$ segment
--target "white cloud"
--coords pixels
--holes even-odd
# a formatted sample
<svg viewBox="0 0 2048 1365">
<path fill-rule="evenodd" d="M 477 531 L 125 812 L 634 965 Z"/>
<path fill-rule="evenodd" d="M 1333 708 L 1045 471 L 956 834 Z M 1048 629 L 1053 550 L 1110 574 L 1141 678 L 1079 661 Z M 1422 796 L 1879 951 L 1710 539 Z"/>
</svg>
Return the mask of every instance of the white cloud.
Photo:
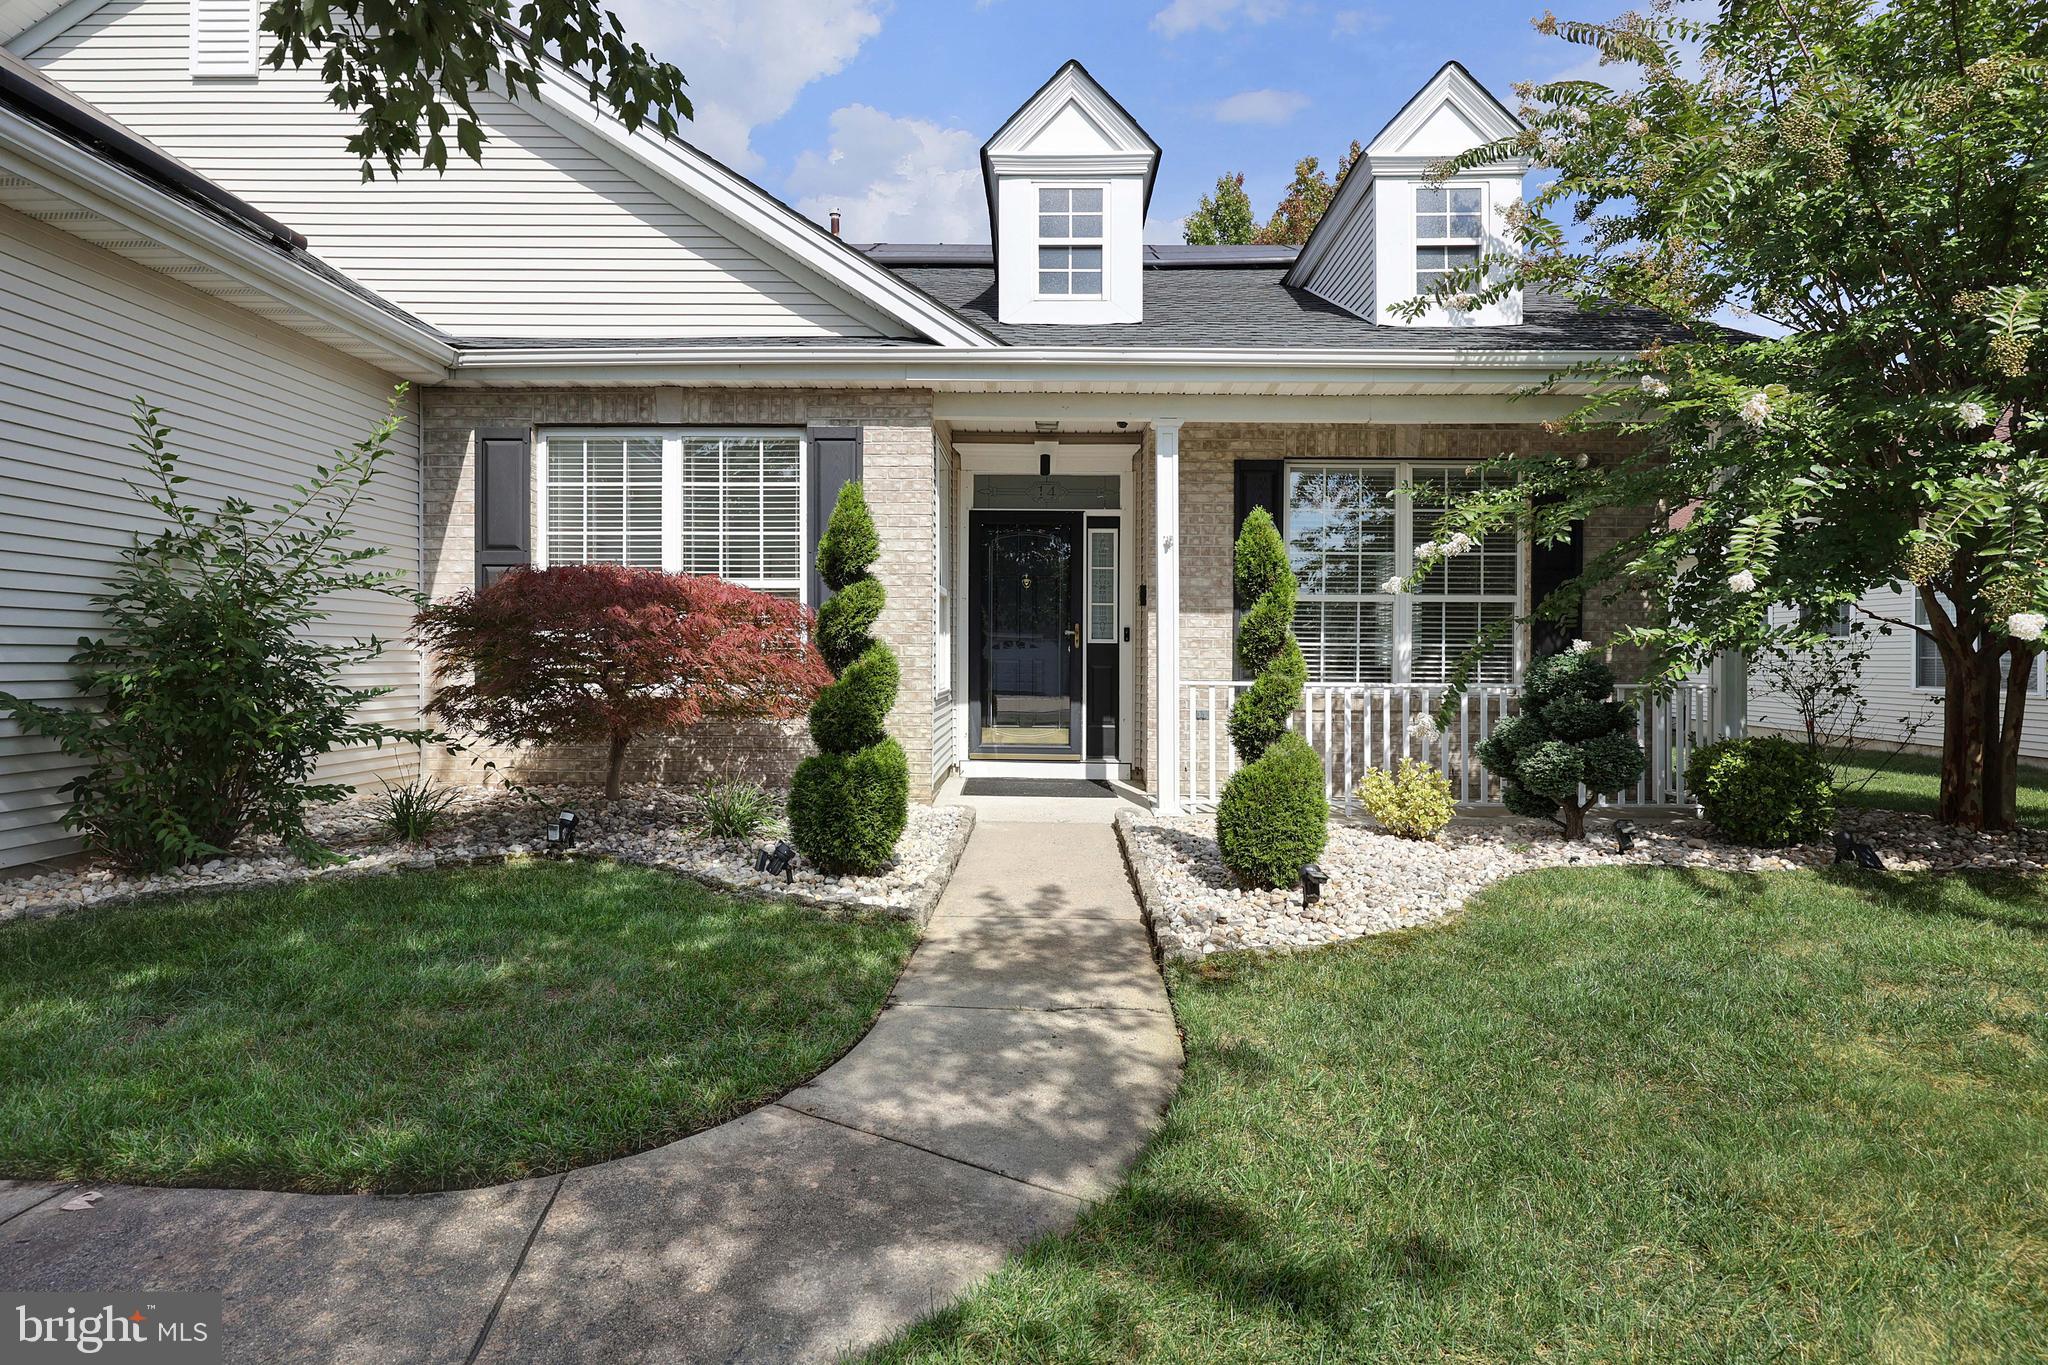
<svg viewBox="0 0 2048 1365">
<path fill-rule="evenodd" d="M 988 219 L 978 159 L 979 140 L 971 133 L 915 118 L 894 116 L 863 104 L 853 104 L 832 113 L 829 151 L 807 151 L 799 157 L 787 184 L 799 211 L 823 224 L 835 208 L 843 213 L 843 236 L 852 241 L 987 241 Z"/>
<path fill-rule="evenodd" d="M 1173 38 L 1204 28 L 1222 31 L 1238 21 L 1254 24 L 1263 24 L 1279 17 L 1288 10 L 1287 0 L 1173 0 L 1155 13 L 1150 25 L 1166 37 Z"/>
<path fill-rule="evenodd" d="M 750 144 L 752 131 L 785 115 L 806 85 L 844 69 L 864 42 L 878 33 L 890 0 L 619 0 L 615 7 L 630 38 L 680 67 L 687 78 L 695 117 L 681 128 L 683 138 L 745 173 L 758 173 L 763 161 Z"/>
<path fill-rule="evenodd" d="M 1300 92 L 1270 89 L 1242 91 L 1221 101 L 1214 107 L 1213 116 L 1219 122 L 1230 124 L 1251 124 L 1272 126 L 1286 123 L 1309 104 L 1309 98 Z"/>
</svg>

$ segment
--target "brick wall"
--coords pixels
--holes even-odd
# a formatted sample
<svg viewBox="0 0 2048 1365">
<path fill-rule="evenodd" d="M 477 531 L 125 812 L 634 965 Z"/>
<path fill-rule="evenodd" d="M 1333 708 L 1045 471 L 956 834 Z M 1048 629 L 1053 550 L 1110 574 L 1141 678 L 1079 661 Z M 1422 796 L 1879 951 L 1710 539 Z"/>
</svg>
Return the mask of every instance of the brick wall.
<svg viewBox="0 0 2048 1365">
<path fill-rule="evenodd" d="M 513 390 L 438 388 L 423 393 L 423 575 L 431 595 L 440 599 L 473 586 L 475 542 L 475 433 L 482 429 L 617 424 L 798 428 L 815 423 L 862 427 L 864 483 L 884 549 L 876 568 L 889 596 L 876 632 L 897 651 L 903 683 L 888 726 L 907 751 L 914 798 L 929 799 L 932 764 L 935 535 L 931 395 L 924 391 L 710 390 L 655 388 Z M 720 722 L 635 744 L 627 780 L 683 783 L 714 775 L 745 776 L 781 783 L 810 748 L 804 725 Z M 440 763 L 449 781 L 478 777 L 485 757 L 526 781 L 587 781 L 602 776 L 603 751 L 588 745 L 487 749 Z"/>
</svg>

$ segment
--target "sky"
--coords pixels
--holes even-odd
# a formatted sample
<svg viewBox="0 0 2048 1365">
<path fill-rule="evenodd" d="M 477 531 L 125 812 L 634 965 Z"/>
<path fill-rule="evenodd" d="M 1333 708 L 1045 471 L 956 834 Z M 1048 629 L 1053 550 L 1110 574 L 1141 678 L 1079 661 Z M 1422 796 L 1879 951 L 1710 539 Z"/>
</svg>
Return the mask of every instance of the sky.
<svg viewBox="0 0 2048 1365">
<path fill-rule="evenodd" d="M 1458 59 L 1511 108 L 1513 82 L 1597 74 L 1583 50 L 1531 30 L 1540 0 L 1466 0 L 1455 6 L 1329 0 L 612 0 L 631 37 L 684 70 L 697 111 L 682 135 L 822 223 L 837 208 L 849 241 L 979 242 L 989 238 L 977 153 L 984 140 L 1068 58 L 1078 58 L 1164 149 L 1146 236 L 1155 243 L 1180 241 L 1180 222 L 1224 171 L 1242 171 L 1257 214 L 1269 214 L 1302 155 L 1318 155 L 1330 172 L 1352 139 L 1367 141 L 1446 60 Z M 1595 8 L 1584 17 L 1611 18 L 1610 8 Z"/>
</svg>

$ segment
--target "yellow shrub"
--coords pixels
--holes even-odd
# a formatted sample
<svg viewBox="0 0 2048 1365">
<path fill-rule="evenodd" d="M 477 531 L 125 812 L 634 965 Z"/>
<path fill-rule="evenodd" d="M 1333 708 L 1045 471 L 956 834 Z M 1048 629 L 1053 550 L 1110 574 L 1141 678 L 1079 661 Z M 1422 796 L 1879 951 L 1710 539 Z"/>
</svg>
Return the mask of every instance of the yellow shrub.
<svg viewBox="0 0 2048 1365">
<path fill-rule="evenodd" d="M 1432 839 L 1447 826 L 1454 812 L 1451 784 L 1447 776 L 1435 767 L 1411 758 L 1402 761 L 1397 772 L 1390 774 L 1377 768 L 1367 771 L 1357 790 L 1366 811 L 1390 834 L 1415 839 Z"/>
</svg>

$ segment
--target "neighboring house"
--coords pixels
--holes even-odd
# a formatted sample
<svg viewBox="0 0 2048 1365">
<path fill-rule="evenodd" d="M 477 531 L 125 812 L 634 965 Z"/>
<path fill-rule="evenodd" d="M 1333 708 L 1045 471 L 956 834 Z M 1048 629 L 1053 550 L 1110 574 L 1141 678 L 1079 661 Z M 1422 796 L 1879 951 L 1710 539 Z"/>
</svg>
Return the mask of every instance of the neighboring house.
<svg viewBox="0 0 2048 1365">
<path fill-rule="evenodd" d="M 1143 242 L 1159 146 L 1076 62 L 1054 72 L 983 148 L 993 246 L 847 245 L 686 143 L 623 129 L 556 71 L 536 98 L 479 100 L 490 137 L 482 163 L 364 183 L 343 144 L 352 124 L 308 72 L 258 69 L 252 7 L 182 0 L 0 0 L 0 35 L 39 71 L 211 181 L 306 234 L 311 250 L 251 244 L 419 339 L 420 362 L 347 360 L 347 375 L 243 384 L 135 370 L 81 400 L 117 452 L 123 402 L 142 391 L 193 438 L 306 456 L 367 425 L 389 378 L 416 379 L 418 526 L 379 526 L 419 559 L 424 587 L 442 598 L 512 566 L 603 559 L 718 575 L 815 604 L 814 540 L 840 483 L 862 477 L 884 538 L 882 631 L 903 661 L 902 697 L 891 720 L 923 797 L 950 775 L 1105 775 L 1149 786 L 1168 809 L 1207 794 L 1229 762 L 1220 723 L 1233 684 L 1230 546 L 1249 507 L 1271 507 L 1289 538 L 1304 585 L 1297 627 L 1312 673 L 1309 723 L 1339 784 L 1408 743 L 1404 718 L 1423 710 L 1463 649 L 1646 517 L 1615 510 L 1554 551 L 1489 544 L 1411 596 L 1380 593 L 1473 465 L 1505 451 L 1610 452 L 1602 437 L 1544 434 L 1571 397 L 1513 398 L 1530 382 L 1592 357 L 1636 350 L 1660 334 L 1656 316 L 1626 311 L 1592 316 L 1536 294 L 1404 323 L 1389 308 L 1495 241 L 1528 167 L 1514 159 L 1425 186 L 1437 159 L 1516 131 L 1519 123 L 1458 64 L 1447 65 L 1380 129 L 1304 249 L 1170 247 Z M 802 726 L 756 725 L 685 736 L 638 757 L 639 777 L 674 778 L 714 768 L 781 775 L 801 753 Z M 1489 656 L 1453 748 L 1468 751 L 1539 640 L 1515 630 Z M 76 620 L 21 640 L 10 604 L 0 667 L 54 678 Z M 60 431 L 9 430 L 9 467 L 59 467 L 73 458 Z M 301 338 L 254 349 L 311 365 L 339 343 L 311 326 L 248 317 L 251 337 L 282 326 Z M 1650 726 L 1683 744 L 1726 719 L 1703 692 Z M 500 756 L 533 777 L 588 775 L 591 756 L 561 750 Z M 1578 632 L 1603 643 L 1645 608 L 1623 600 L 1590 602 Z M 71 370 L 103 376 L 125 349 L 88 324 Z M 96 487 L 46 515 L 106 528 L 111 495 Z M 56 768 L 6 818 L 48 833 Z M 53 327 L 98 308 L 82 280 L 47 299 Z M 69 244 L 106 278 L 121 244 Z M 209 317 L 189 282 L 151 285 Z M 1672 796 L 1669 754 L 1644 791 Z M 393 703 L 417 703 L 414 662 L 392 655 L 411 689 Z"/>
<path fill-rule="evenodd" d="M 1933 640 L 1909 627 L 1927 623 L 1926 609 L 1908 585 L 1886 586 L 1867 591 L 1853 608 L 1845 610 L 1832 634 L 1847 634 L 1854 625 L 1867 645 L 1869 655 L 1860 675 L 1860 693 L 1866 716 L 1854 738 L 1876 747 L 1939 751 L 1942 744 L 1945 670 Z M 1758 669 L 1752 676 L 1747 718 L 1751 727 L 1768 732 L 1803 733 L 1804 722 L 1793 699 L 1767 686 L 1768 670 Z M 2036 663 L 2024 720 L 2020 752 L 2029 759 L 2048 760 L 2048 668 Z M 1787 608 L 1773 608 L 1774 621 L 1790 624 Z"/>
</svg>

